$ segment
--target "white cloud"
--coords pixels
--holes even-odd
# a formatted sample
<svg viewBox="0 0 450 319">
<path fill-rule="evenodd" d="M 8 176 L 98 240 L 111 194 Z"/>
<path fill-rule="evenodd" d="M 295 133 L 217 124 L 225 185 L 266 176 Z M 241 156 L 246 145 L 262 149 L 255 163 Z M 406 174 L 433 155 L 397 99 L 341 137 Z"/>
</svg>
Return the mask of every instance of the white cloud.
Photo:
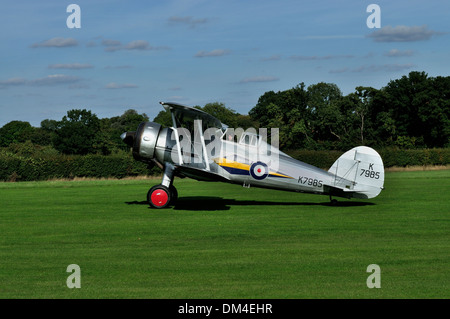
<svg viewBox="0 0 450 319">
<path fill-rule="evenodd" d="M 10 86 L 16 86 L 26 84 L 26 80 L 22 78 L 18 78 L 18 77 L 16 78 L 11 78 L 7 80 L 0 81 L 0 88 Z"/>
<path fill-rule="evenodd" d="M 93 68 L 94 66 L 90 64 L 70 63 L 72 64 L 52 64 L 47 67 L 50 69 L 75 69 L 73 70 L 86 69 Z"/>
<path fill-rule="evenodd" d="M 152 48 L 149 44 L 149 42 L 144 40 L 135 40 L 137 41 L 132 41 L 125 45 L 124 49 L 129 50 L 148 50 Z"/>
<path fill-rule="evenodd" d="M 442 33 L 431 30 L 426 25 L 420 26 L 407 26 L 402 25 L 393 27 L 391 26 L 386 26 L 382 28 L 375 31 L 366 37 L 371 38 L 376 42 L 411 42 L 428 40 L 434 35 L 441 35 Z"/>
<path fill-rule="evenodd" d="M 56 37 L 39 43 L 35 43 L 30 47 L 34 48 L 49 47 L 54 47 L 59 48 L 77 46 L 78 44 L 77 40 L 70 38 L 69 38 Z"/>
<path fill-rule="evenodd" d="M 104 40 L 103 39 L 102 44 L 105 48 L 104 50 L 107 52 L 113 52 L 124 49 L 120 41 L 112 40 Z"/>
<path fill-rule="evenodd" d="M 196 53 L 195 57 L 203 58 L 204 57 L 218 57 L 226 55 L 230 53 L 230 51 L 229 50 L 221 49 L 215 49 L 217 50 L 207 51 L 200 51 Z"/>
<path fill-rule="evenodd" d="M 123 65 L 111 66 L 109 65 L 103 68 L 108 69 L 127 69 L 134 68 L 130 65 Z"/>
<path fill-rule="evenodd" d="M 89 85 L 85 84 L 73 84 L 68 87 L 70 89 L 89 89 L 90 87 Z"/>
<path fill-rule="evenodd" d="M 363 38 L 363 36 L 359 35 L 310 35 L 308 36 L 300 37 L 300 39 L 305 40 L 330 40 L 339 39 L 337 40 L 346 39 L 356 39 Z"/>
<path fill-rule="evenodd" d="M 401 51 L 401 50 L 396 49 L 392 49 L 384 54 L 386 55 L 384 56 L 391 57 L 399 57 L 412 56 L 414 55 L 414 51 L 410 50 Z"/>
<path fill-rule="evenodd" d="M 107 52 L 113 52 L 121 50 L 136 50 L 140 51 L 155 50 L 168 50 L 171 48 L 166 46 L 161 46 L 155 47 L 150 45 L 148 41 L 144 40 L 135 40 L 128 43 L 124 45 L 119 41 L 117 40 L 104 40 L 103 39 L 102 44 L 105 48 L 104 50 Z"/>
<path fill-rule="evenodd" d="M 121 46 L 121 42 L 118 40 L 105 39 L 103 40 L 102 40 L 101 44 L 104 46 L 110 47 L 113 46 L 111 47 L 117 46 Z"/>
<path fill-rule="evenodd" d="M 79 77 L 60 74 L 55 74 L 53 75 L 49 75 L 43 78 L 39 78 L 34 80 L 29 81 L 29 84 L 33 85 L 44 86 L 49 86 L 63 84 L 73 83 L 81 81 Z"/>
<path fill-rule="evenodd" d="M 52 75 L 49 75 L 45 77 L 36 79 L 29 80 L 21 78 L 13 78 L 6 80 L 0 82 L 0 88 L 3 88 L 13 86 L 25 85 L 44 86 L 50 86 L 64 84 L 70 84 L 80 82 L 81 78 L 74 76 L 65 75 L 61 74 L 56 74 Z"/>
<path fill-rule="evenodd" d="M 269 82 L 278 81 L 279 79 L 279 78 L 271 76 L 258 76 L 254 77 L 251 77 L 243 79 L 238 83 L 252 83 L 265 82 Z"/>
<path fill-rule="evenodd" d="M 410 63 L 408 64 L 390 64 L 378 65 L 362 66 L 353 70 L 353 72 L 377 72 L 381 71 L 390 72 L 394 72 L 408 70 L 414 67 L 415 67 L 415 65 Z"/>
<path fill-rule="evenodd" d="M 134 88 L 138 88 L 138 86 L 136 84 L 126 83 L 121 84 L 113 82 L 109 83 L 105 86 L 105 89 L 121 89 Z"/>
<path fill-rule="evenodd" d="M 281 60 L 281 55 L 277 54 L 266 58 L 263 58 L 260 60 L 265 61 L 276 61 Z"/>
<path fill-rule="evenodd" d="M 351 55 L 328 55 L 326 56 L 291 56 L 290 59 L 299 61 L 303 61 L 322 60 L 327 60 L 339 58 L 352 58 L 355 56 Z"/>
<path fill-rule="evenodd" d="M 357 73 L 363 73 L 368 72 L 366 73 L 381 72 L 395 72 L 409 70 L 415 67 L 416 65 L 410 63 L 408 64 L 395 64 L 373 65 L 375 64 L 369 65 L 364 65 L 359 67 L 353 68 L 349 68 L 347 67 L 338 69 L 330 70 L 329 73 L 334 74 L 344 73 L 348 72 Z"/>
</svg>

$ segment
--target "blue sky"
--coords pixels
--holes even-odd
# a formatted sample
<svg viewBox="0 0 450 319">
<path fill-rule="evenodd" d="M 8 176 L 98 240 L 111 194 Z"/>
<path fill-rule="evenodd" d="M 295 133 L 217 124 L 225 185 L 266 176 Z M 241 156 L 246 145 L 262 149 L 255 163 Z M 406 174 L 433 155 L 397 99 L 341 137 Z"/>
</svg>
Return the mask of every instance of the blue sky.
<svg viewBox="0 0 450 319">
<path fill-rule="evenodd" d="M 158 101 L 176 102 L 192 106 L 218 101 L 242 114 L 246 114 L 266 91 L 288 90 L 303 81 L 307 86 L 320 82 L 334 83 L 347 95 L 360 85 L 381 88 L 389 82 L 413 71 L 425 71 L 430 76 L 450 76 L 450 44 L 449 1 L 375 1 L 352 0 L 348 1 L 241 0 L 127 1 L 43 0 L 39 1 L 3 1 L 0 10 L 0 127 L 13 120 L 27 121 L 37 127 L 43 119 L 59 120 L 71 109 L 89 109 L 100 118 L 116 116 L 131 108 L 152 118 L 162 109 Z M 69 29 L 65 22 L 70 15 L 65 9 L 71 2 L 81 7 L 81 28 Z M 366 21 L 371 13 L 366 12 L 367 5 L 378 4 L 381 10 L 381 28 L 368 29 Z"/>
</svg>

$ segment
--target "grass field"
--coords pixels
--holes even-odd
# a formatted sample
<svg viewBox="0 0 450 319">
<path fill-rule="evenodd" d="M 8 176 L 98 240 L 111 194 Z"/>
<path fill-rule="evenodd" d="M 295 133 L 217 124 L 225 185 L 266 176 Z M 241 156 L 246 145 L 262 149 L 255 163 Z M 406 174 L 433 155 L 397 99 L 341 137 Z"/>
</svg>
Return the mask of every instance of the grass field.
<svg viewBox="0 0 450 319">
<path fill-rule="evenodd" d="M 0 183 L 0 298 L 291 298 L 450 298 L 450 170 L 437 171 L 391 172 L 386 173 L 385 190 L 376 199 L 363 201 L 340 200 L 339 206 L 330 206 L 328 197 L 242 187 L 228 184 L 199 182 L 185 179 L 175 181 L 180 197 L 176 207 L 163 210 L 151 210 L 144 201 L 148 189 L 159 181 L 137 180 L 71 181 L 8 183 Z M 381 289 L 368 289 L 366 267 L 375 263 L 381 268 Z M 81 270 L 81 289 L 69 289 L 66 285 L 69 264 L 78 264 Z"/>
</svg>

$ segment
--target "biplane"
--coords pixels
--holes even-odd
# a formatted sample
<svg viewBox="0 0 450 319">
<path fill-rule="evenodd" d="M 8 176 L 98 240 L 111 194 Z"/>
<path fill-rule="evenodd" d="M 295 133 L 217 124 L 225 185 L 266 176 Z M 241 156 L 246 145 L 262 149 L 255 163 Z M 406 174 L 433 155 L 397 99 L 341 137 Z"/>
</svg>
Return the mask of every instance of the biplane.
<svg viewBox="0 0 450 319">
<path fill-rule="evenodd" d="M 384 179 L 384 166 L 380 155 L 372 148 L 365 146 L 358 146 L 346 152 L 337 159 L 328 171 L 316 167 L 293 158 L 278 149 L 277 143 L 268 143 L 267 134 L 257 134 L 255 130 L 248 130 L 230 128 L 215 117 L 201 110 L 174 103 L 159 102 L 165 109 L 171 112 L 173 127 L 166 127 L 154 122 L 142 122 L 135 131 L 122 133 L 121 137 L 124 142 L 131 147 L 133 156 L 136 160 L 144 162 L 151 166 L 156 165 L 164 171 L 161 183 L 150 188 L 147 194 L 147 201 L 152 208 L 163 208 L 174 205 L 179 195 L 174 185 L 174 176 L 191 178 L 201 181 L 217 181 L 238 184 L 248 188 L 257 187 L 296 192 L 329 195 L 332 202 L 337 202 L 333 197 L 368 199 L 376 197 L 383 189 Z"/>
</svg>

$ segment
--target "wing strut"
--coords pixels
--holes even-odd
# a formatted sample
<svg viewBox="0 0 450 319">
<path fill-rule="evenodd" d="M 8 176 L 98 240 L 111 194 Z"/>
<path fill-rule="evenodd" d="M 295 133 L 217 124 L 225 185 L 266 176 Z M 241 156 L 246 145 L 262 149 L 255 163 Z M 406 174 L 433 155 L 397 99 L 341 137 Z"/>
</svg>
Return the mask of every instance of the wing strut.
<svg viewBox="0 0 450 319">
<path fill-rule="evenodd" d="M 200 134 L 200 136 L 202 147 L 204 157 L 206 168 L 209 172 L 210 168 L 209 163 L 207 155 L 206 147 L 204 137 L 202 130 L 201 121 L 197 121 L 193 121 L 197 123 L 197 128 Z"/>
<path fill-rule="evenodd" d="M 175 133 L 176 137 L 177 151 L 178 151 L 179 163 L 181 166 L 183 163 L 183 161 L 181 151 L 181 147 L 179 141 L 179 137 L 176 122 L 175 116 L 173 112 L 171 112 L 171 115 L 173 123 L 173 130 Z"/>
</svg>

